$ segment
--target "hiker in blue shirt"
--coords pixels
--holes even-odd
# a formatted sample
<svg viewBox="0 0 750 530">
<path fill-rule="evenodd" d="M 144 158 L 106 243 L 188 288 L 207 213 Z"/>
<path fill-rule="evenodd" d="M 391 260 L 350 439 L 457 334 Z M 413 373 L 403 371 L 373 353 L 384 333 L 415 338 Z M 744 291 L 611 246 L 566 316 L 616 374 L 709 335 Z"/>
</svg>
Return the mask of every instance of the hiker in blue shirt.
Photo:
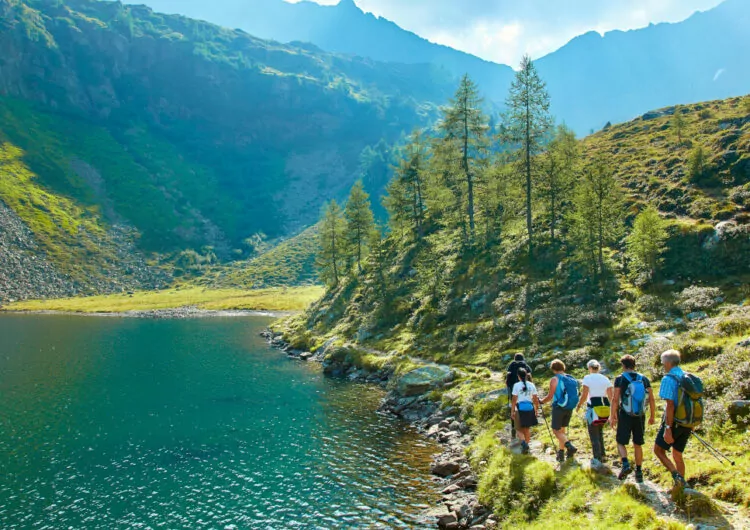
<svg viewBox="0 0 750 530">
<path fill-rule="evenodd" d="M 554 434 L 558 441 L 557 461 L 561 463 L 565 461 L 565 458 L 572 459 L 578 450 L 567 437 L 566 430 L 570 423 L 573 412 L 579 400 L 577 386 L 577 382 L 565 373 L 566 368 L 564 362 L 556 358 L 549 366 L 555 375 L 550 381 L 549 394 L 539 402 L 545 404 L 552 401 L 551 425 Z M 567 384 L 572 380 L 572 386 Z"/>
<path fill-rule="evenodd" d="M 654 446 L 654 453 L 663 465 L 671 472 L 676 486 L 683 487 L 687 485 L 685 479 L 685 464 L 683 458 L 683 454 L 693 430 L 675 424 L 674 418 L 676 405 L 679 398 L 679 381 L 684 376 L 684 372 L 679 366 L 681 359 L 681 353 L 676 350 L 669 350 L 661 354 L 661 361 L 666 375 L 662 381 L 658 397 L 666 401 L 665 415 Z M 671 448 L 674 461 L 670 459 L 668 452 Z"/>
</svg>

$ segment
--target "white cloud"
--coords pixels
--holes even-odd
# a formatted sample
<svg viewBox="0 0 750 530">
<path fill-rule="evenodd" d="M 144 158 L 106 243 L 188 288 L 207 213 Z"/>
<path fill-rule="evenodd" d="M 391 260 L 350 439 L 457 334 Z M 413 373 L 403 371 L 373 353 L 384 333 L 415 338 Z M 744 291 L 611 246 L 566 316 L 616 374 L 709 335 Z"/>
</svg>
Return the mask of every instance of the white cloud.
<svg viewBox="0 0 750 530">
<path fill-rule="evenodd" d="M 724 68 L 720 68 L 715 74 L 713 78 L 713 80 L 714 82 L 718 80 L 725 71 L 725 69 Z"/>
</svg>

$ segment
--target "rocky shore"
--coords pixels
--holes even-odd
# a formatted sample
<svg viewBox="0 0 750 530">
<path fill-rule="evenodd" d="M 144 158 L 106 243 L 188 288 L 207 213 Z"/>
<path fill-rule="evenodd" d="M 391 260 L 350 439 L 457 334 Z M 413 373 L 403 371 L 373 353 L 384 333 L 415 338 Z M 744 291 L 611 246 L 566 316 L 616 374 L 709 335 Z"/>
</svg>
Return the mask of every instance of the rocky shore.
<svg viewBox="0 0 750 530">
<path fill-rule="evenodd" d="M 490 510 L 480 504 L 477 495 L 477 477 L 471 468 L 465 452 L 473 439 L 470 429 L 465 420 L 465 412 L 452 407 L 441 409 L 439 404 L 429 398 L 431 390 L 438 387 L 447 388 L 454 384 L 455 372 L 446 366 L 425 363 L 404 374 L 396 376 L 391 367 L 369 370 L 358 366 L 345 355 L 338 355 L 332 339 L 313 352 L 293 349 L 284 339 L 283 334 L 266 329 L 260 334 L 273 347 L 285 353 L 290 357 L 304 361 L 321 363 L 324 372 L 333 377 L 342 377 L 354 382 L 376 384 L 389 390 L 380 406 L 380 410 L 397 416 L 409 422 L 425 435 L 441 444 L 443 451 L 435 457 L 430 470 L 441 491 L 440 503 L 423 513 L 424 521 L 446 530 L 468 529 L 479 530 L 496 528 L 497 521 Z"/>
<path fill-rule="evenodd" d="M 101 317 L 135 318 L 148 319 L 174 319 L 232 317 L 241 317 L 256 316 L 274 318 L 289 316 L 293 312 L 275 311 L 235 310 L 209 310 L 192 307 L 175 308 L 154 310 L 138 310 L 118 312 L 89 312 L 49 311 L 6 311 L 6 313 L 48 315 L 67 315 Z"/>
</svg>

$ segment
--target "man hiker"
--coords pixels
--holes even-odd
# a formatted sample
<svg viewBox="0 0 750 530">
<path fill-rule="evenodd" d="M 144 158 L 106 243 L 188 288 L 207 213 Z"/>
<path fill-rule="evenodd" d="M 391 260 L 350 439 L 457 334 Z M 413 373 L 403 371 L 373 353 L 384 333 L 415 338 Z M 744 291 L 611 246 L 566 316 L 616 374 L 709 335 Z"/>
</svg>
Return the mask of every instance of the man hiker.
<svg viewBox="0 0 750 530">
<path fill-rule="evenodd" d="M 562 360 L 556 359 L 549 365 L 555 376 L 550 381 L 549 394 L 539 402 L 544 405 L 552 400 L 552 409 L 551 422 L 553 432 L 558 441 L 557 461 L 561 463 L 565 461 L 566 455 L 569 460 L 574 457 L 578 450 L 567 437 L 566 430 L 570 423 L 573 412 L 578 402 L 578 382 L 572 377 L 565 373 L 566 367 Z"/>
<path fill-rule="evenodd" d="M 627 447 L 630 443 L 632 436 L 635 460 L 635 478 L 637 483 L 643 483 L 643 447 L 645 443 L 646 417 L 646 400 L 648 400 L 649 416 L 649 425 L 653 425 L 655 421 L 655 400 L 649 379 L 643 375 L 635 371 L 636 361 L 632 355 L 626 355 L 619 359 L 624 373 L 615 379 L 613 396 L 610 413 L 610 423 L 616 431 L 616 438 L 619 454 L 622 460 L 622 466 L 618 478 L 623 481 L 632 473 L 633 469 L 628 459 L 628 452 Z"/>
<path fill-rule="evenodd" d="M 512 415 L 512 396 L 513 388 L 518 381 L 518 369 L 524 369 L 529 377 L 532 375 L 532 368 L 526 363 L 524 355 L 521 352 L 514 355 L 514 360 L 508 365 L 506 373 L 506 381 L 508 405 Z M 514 420 L 511 417 L 511 439 L 516 438 L 516 432 Z"/>
<path fill-rule="evenodd" d="M 687 484 L 685 480 L 685 464 L 683 458 L 683 454 L 689 439 L 692 433 L 692 429 L 675 424 L 675 414 L 678 403 L 681 381 L 686 374 L 680 367 L 681 355 L 678 350 L 668 350 L 661 354 L 661 362 L 666 375 L 661 383 L 659 397 L 666 402 L 665 415 L 654 446 L 654 453 L 660 461 L 671 473 L 677 488 L 684 488 Z M 673 460 L 667 455 L 671 448 Z"/>
<path fill-rule="evenodd" d="M 600 373 L 601 365 L 597 360 L 590 360 L 587 364 L 590 373 L 585 376 L 582 383 L 583 387 L 576 411 L 580 410 L 584 403 L 588 404 L 585 417 L 592 446 L 593 457 L 591 463 L 592 468 L 599 468 L 605 460 L 605 447 L 603 433 L 603 429 L 610 415 L 610 404 L 613 396 L 612 383 L 608 378 Z"/>
</svg>

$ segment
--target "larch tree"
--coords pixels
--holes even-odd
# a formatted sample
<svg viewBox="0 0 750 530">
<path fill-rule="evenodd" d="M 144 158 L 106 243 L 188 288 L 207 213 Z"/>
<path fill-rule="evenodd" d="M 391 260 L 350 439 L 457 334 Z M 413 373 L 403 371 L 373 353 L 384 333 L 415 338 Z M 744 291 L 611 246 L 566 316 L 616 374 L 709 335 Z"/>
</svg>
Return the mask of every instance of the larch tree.
<svg viewBox="0 0 750 530">
<path fill-rule="evenodd" d="M 584 170 L 575 200 L 575 211 L 573 215 L 574 231 L 577 248 L 589 265 L 592 273 L 600 278 L 605 271 L 604 248 L 617 242 L 623 233 L 624 209 L 624 201 L 622 189 L 615 178 L 612 169 L 600 157 Z"/>
<path fill-rule="evenodd" d="M 354 185 L 351 190 L 345 209 L 344 215 L 346 220 L 346 240 L 349 251 L 349 255 L 356 263 L 358 272 L 362 273 L 362 262 L 368 250 L 372 231 L 374 227 L 374 218 L 368 193 L 365 191 L 363 183 L 360 179 Z"/>
<path fill-rule="evenodd" d="M 679 108 L 680 107 L 676 108 L 671 121 L 671 128 L 673 129 L 678 141 L 678 145 L 682 145 L 683 141 L 683 134 L 686 126 L 686 122 L 681 109 Z"/>
<path fill-rule="evenodd" d="M 456 179 L 453 184 L 461 189 L 454 189 L 457 195 L 466 200 L 466 214 L 468 218 L 468 236 L 471 241 L 474 235 L 476 222 L 475 217 L 476 185 L 486 165 L 489 148 L 489 129 L 488 120 L 481 108 L 483 102 L 477 86 L 466 74 L 462 79 L 455 95 L 444 112 L 441 128 L 445 148 L 454 153 L 448 153 L 447 160 L 454 160 L 458 163 Z"/>
<path fill-rule="evenodd" d="M 648 280 L 652 280 L 658 267 L 663 260 L 662 256 L 666 248 L 666 243 L 668 236 L 667 223 L 654 207 L 648 207 L 638 215 L 635 219 L 632 231 L 626 240 L 626 244 L 629 256 L 637 272 L 645 274 Z"/>
<path fill-rule="evenodd" d="M 519 159 L 525 182 L 526 208 L 526 222 L 527 228 L 529 260 L 533 260 L 534 243 L 533 230 L 533 185 L 538 163 L 535 157 L 543 148 L 544 141 L 553 122 L 549 112 L 550 100 L 545 83 L 541 80 L 533 63 L 529 56 L 524 56 L 509 93 L 506 103 L 507 109 L 504 128 L 507 140 L 518 147 Z"/>
<path fill-rule="evenodd" d="M 580 149 L 574 133 L 564 125 L 560 125 L 541 160 L 541 170 L 539 174 L 538 191 L 544 204 L 550 228 L 550 240 L 553 250 L 557 246 L 559 234 L 559 225 L 565 218 L 579 171 L 580 159 Z"/>
<path fill-rule="evenodd" d="M 345 239 L 346 225 L 341 208 L 336 201 L 332 201 L 323 207 L 319 236 L 318 251 L 316 258 L 316 264 L 320 272 L 321 279 L 326 283 L 334 286 L 338 285 L 343 270 L 345 259 Z"/>
<path fill-rule="evenodd" d="M 383 201 L 394 227 L 406 227 L 413 232 L 418 239 L 422 239 L 424 221 L 426 210 L 426 182 L 425 175 L 426 155 L 422 137 L 418 131 L 411 136 L 410 142 L 404 148 L 402 157 L 395 169 L 394 177 L 387 188 L 387 195 Z"/>
</svg>

